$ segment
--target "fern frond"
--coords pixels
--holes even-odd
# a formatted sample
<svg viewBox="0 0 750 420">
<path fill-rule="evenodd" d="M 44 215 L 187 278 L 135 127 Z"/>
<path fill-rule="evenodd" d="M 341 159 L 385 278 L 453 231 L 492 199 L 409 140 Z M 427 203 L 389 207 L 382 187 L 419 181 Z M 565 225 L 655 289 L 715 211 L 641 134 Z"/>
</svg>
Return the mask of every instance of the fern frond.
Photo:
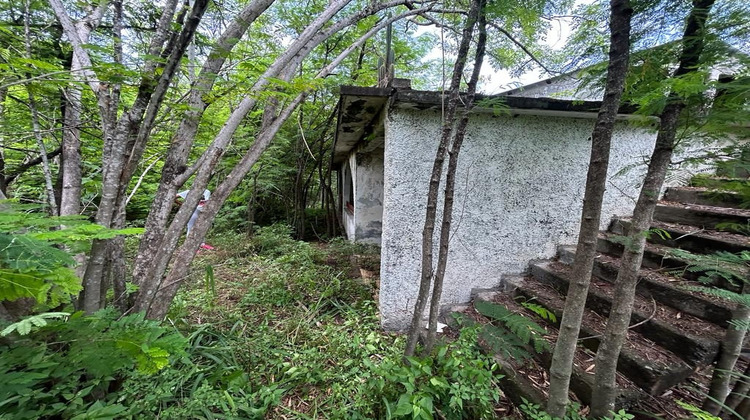
<svg viewBox="0 0 750 420">
<path fill-rule="evenodd" d="M 743 330 L 747 331 L 750 330 L 750 321 L 744 320 L 732 320 L 728 322 L 736 329 L 739 330 Z"/>
<path fill-rule="evenodd" d="M 747 305 L 745 306 L 750 306 L 750 294 L 742 294 L 730 291 L 725 289 L 700 286 L 683 286 L 684 289 L 691 291 L 701 292 L 709 295 L 723 299 L 733 303 Z"/>
<path fill-rule="evenodd" d="M 557 323 L 557 319 L 556 315 L 545 307 L 541 305 L 530 302 L 520 302 L 520 305 L 529 310 L 539 315 L 542 319 L 547 320 L 553 323 Z"/>
<path fill-rule="evenodd" d="M 687 271 L 695 273 L 705 273 L 698 280 L 704 283 L 714 283 L 719 279 L 723 279 L 736 287 L 746 280 L 750 258 L 750 252 L 744 251 L 736 254 L 724 251 L 719 251 L 715 253 L 706 255 L 696 254 L 683 250 L 675 249 L 670 252 L 671 255 L 684 261 L 688 264 Z"/>
<path fill-rule="evenodd" d="M 504 328 L 489 324 L 483 327 L 479 335 L 489 347 L 493 353 L 502 355 L 505 358 L 515 360 L 525 360 L 531 358 L 532 354 L 526 350 L 524 342 L 517 336 Z"/>
<path fill-rule="evenodd" d="M 483 315 L 500 322 L 509 330 L 514 334 L 525 344 L 531 344 L 538 353 L 550 349 L 549 343 L 543 338 L 547 333 L 546 329 L 527 317 L 513 312 L 501 305 L 483 301 L 475 302 L 475 309 Z"/>
</svg>

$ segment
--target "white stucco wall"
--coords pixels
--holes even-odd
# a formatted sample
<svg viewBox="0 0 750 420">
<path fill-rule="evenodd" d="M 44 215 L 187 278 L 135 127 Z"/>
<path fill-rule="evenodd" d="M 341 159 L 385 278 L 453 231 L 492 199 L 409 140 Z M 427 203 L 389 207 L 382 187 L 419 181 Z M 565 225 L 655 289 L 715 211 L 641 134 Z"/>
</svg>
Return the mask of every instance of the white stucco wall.
<svg viewBox="0 0 750 420">
<path fill-rule="evenodd" d="M 502 275 L 524 272 L 530 260 L 554 257 L 557 244 L 575 244 L 578 229 L 590 144 L 589 137 L 595 120 L 533 116 L 496 116 L 481 114 L 472 117 L 461 153 L 457 177 L 452 240 L 442 300 L 444 304 L 469 301 L 471 288 L 498 286 Z M 440 117 L 436 112 L 393 109 L 386 121 L 384 186 L 380 305 L 383 327 L 395 330 L 406 329 L 417 292 L 420 268 L 421 234 L 424 221 L 428 180 L 439 136 Z M 613 176 L 622 168 L 641 161 L 652 152 L 654 135 L 620 122 L 616 128 L 612 149 L 612 160 L 603 211 L 602 228 L 613 215 L 631 214 L 643 166 L 620 176 Z"/>
</svg>

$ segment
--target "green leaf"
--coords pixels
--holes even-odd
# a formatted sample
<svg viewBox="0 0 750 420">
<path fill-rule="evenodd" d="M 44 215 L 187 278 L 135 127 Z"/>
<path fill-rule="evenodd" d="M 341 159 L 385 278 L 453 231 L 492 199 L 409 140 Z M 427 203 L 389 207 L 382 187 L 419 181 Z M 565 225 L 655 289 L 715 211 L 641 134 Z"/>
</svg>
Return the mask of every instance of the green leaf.
<svg viewBox="0 0 750 420">
<path fill-rule="evenodd" d="M 410 394 L 402 394 L 400 397 L 396 406 L 396 410 L 393 412 L 393 416 L 396 417 L 401 416 L 405 416 L 413 412 L 413 407 L 411 403 L 411 398 Z"/>
</svg>

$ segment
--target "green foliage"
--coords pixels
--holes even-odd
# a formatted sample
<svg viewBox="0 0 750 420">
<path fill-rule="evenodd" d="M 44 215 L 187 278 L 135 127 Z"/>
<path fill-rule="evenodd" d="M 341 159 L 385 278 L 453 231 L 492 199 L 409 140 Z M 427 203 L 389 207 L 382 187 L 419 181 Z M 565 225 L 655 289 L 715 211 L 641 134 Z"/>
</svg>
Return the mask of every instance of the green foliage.
<svg viewBox="0 0 750 420">
<path fill-rule="evenodd" d="M 519 407 L 525 418 L 532 420 L 552 420 L 554 419 L 537 404 L 531 403 L 525 399 L 523 399 L 524 403 Z M 565 416 L 563 420 L 586 420 L 586 417 L 580 414 L 580 405 L 577 403 L 572 403 L 568 405 Z M 635 416 L 626 412 L 626 411 L 622 409 L 611 413 L 611 420 L 631 420 L 635 418 Z"/>
<path fill-rule="evenodd" d="M 519 302 L 520 305 L 529 310 L 539 315 L 542 319 L 547 320 L 553 323 L 557 323 L 557 318 L 555 314 L 545 307 L 541 305 L 532 302 L 526 301 L 524 302 Z"/>
<path fill-rule="evenodd" d="M 405 418 L 431 420 L 435 418 L 466 419 L 494 418 L 493 404 L 498 401 L 499 393 L 494 384 L 493 371 L 497 368 L 496 364 L 477 347 L 478 328 L 463 328 L 457 341 L 436 348 L 434 354 L 424 358 L 409 357 L 406 364 L 399 358 L 385 359 L 378 365 L 368 363 L 373 373 L 369 385 L 377 396 L 381 397 L 385 406 L 377 418 Z"/>
<path fill-rule="evenodd" d="M 189 335 L 185 356 L 180 358 L 169 368 L 152 375 L 141 373 L 132 373 L 125 381 L 116 397 L 117 402 L 130 404 L 123 416 L 127 418 L 211 419 L 232 418 L 261 419 L 270 405 L 278 404 L 284 389 L 277 385 L 252 387 L 247 383 L 249 375 L 245 373 L 237 358 L 237 346 L 232 334 L 225 334 L 209 325 L 204 325 Z"/>
<path fill-rule="evenodd" d="M 538 353 L 550 350 L 549 342 L 543 336 L 547 334 L 547 330 L 527 317 L 513 312 L 501 305 L 478 300 L 475 304 L 476 311 L 498 323 L 485 329 L 483 336 L 494 348 L 501 349 L 511 355 L 521 356 L 523 353 L 519 345 L 532 345 L 534 349 Z"/>
<path fill-rule="evenodd" d="M 30 333 L 33 327 L 43 327 L 48 324 L 47 319 L 59 319 L 64 318 L 70 315 L 70 313 L 62 312 L 48 312 L 27 317 L 17 322 L 11 324 L 0 332 L 0 337 L 3 337 L 15 332 L 20 335 L 26 335 Z"/>
<path fill-rule="evenodd" d="M 186 342 L 182 335 L 172 329 L 160 326 L 157 322 L 144 320 L 142 315 L 131 315 L 119 318 L 114 311 L 101 311 L 91 316 L 75 313 L 66 321 L 47 321 L 51 316 L 42 317 L 46 323 L 35 322 L 38 330 L 30 332 L 18 326 L 13 331 L 28 334 L 14 338 L 9 345 L 0 347 L 0 418 L 27 419 L 49 418 L 104 419 L 118 418 L 126 408 L 122 403 L 105 399 L 108 392 L 117 387 L 123 378 L 135 371 L 143 375 L 150 375 L 165 368 L 172 357 L 183 355 Z"/>
<path fill-rule="evenodd" d="M 400 360 L 404 344 L 399 336 L 382 335 L 370 285 L 358 279 L 347 278 L 336 266 L 327 265 L 326 255 L 315 245 L 291 239 L 289 227 L 276 226 L 261 230 L 250 240 L 244 235 L 223 235 L 214 239 L 217 251 L 199 256 L 199 261 L 213 266 L 217 294 L 215 298 L 206 293 L 202 270 L 177 296 L 170 315 L 172 319 L 190 320 L 185 327 L 196 321 L 211 325 L 204 335 L 210 333 L 217 337 L 203 343 L 201 348 L 219 345 L 224 355 L 232 354 L 233 359 L 225 364 L 239 368 L 244 373 L 227 390 L 237 406 L 237 411 L 227 411 L 227 417 L 245 418 L 282 417 L 353 418 L 370 419 L 383 402 L 373 396 L 366 385 L 373 373 L 367 363 L 385 359 Z M 166 381 L 153 390 L 147 382 L 133 399 L 146 398 L 150 395 L 164 395 L 151 403 L 148 413 L 160 413 L 158 407 L 169 411 L 170 418 L 220 418 L 223 411 L 217 404 L 228 401 L 221 388 L 212 383 L 196 382 L 197 374 L 186 375 L 185 367 L 181 374 L 167 369 L 159 375 Z M 185 398 L 169 400 L 170 384 L 182 377 L 194 378 L 176 389 L 201 390 L 199 394 L 184 392 Z M 331 255 L 343 255 L 348 251 L 335 242 L 327 247 Z M 209 414 L 199 412 L 201 405 L 208 407 Z M 306 411 L 298 412 L 299 407 L 307 407 Z M 243 404 L 253 410 L 240 409 Z"/>
<path fill-rule="evenodd" d="M 0 300 L 15 300 L 21 298 L 34 298 L 40 304 L 46 304 L 53 307 L 70 300 L 70 296 L 78 293 L 81 289 L 80 281 L 72 268 L 75 263 L 71 254 L 86 250 L 93 239 L 106 239 L 121 235 L 130 235 L 140 233 L 140 229 L 111 230 L 91 223 L 80 217 L 50 217 L 38 211 L 38 207 L 19 205 L 4 201 L 5 210 L 0 213 Z"/>
<path fill-rule="evenodd" d="M 681 407 L 690 413 L 693 419 L 700 420 L 720 420 L 720 418 L 712 415 L 709 413 L 681 400 L 674 401 Z"/>
<path fill-rule="evenodd" d="M 750 262 L 750 251 L 745 251 L 735 254 L 724 251 L 719 251 L 709 255 L 694 254 L 687 251 L 675 249 L 671 251 L 672 255 L 684 260 L 689 264 L 686 270 L 693 272 L 704 273 L 699 277 L 699 281 L 706 284 L 719 284 L 726 283 L 738 289 L 746 280 L 746 276 Z M 727 291 L 715 290 L 709 293 L 732 293 Z M 706 291 L 705 287 L 700 291 Z"/>
</svg>

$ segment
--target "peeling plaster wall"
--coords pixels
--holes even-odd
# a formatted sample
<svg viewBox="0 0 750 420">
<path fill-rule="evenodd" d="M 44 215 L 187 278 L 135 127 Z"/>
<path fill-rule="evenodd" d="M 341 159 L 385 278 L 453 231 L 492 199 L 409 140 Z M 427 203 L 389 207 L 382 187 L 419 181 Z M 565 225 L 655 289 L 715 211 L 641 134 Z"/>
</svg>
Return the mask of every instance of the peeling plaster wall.
<svg viewBox="0 0 750 420">
<path fill-rule="evenodd" d="M 366 153 L 356 153 L 355 200 L 355 230 L 354 239 L 359 242 L 372 243 L 380 245 L 382 232 L 384 165 L 384 152 L 382 148 Z"/>
<path fill-rule="evenodd" d="M 496 116 L 479 114 L 472 117 L 462 149 L 458 167 L 451 246 L 442 300 L 443 304 L 469 301 L 471 288 L 498 286 L 502 275 L 524 272 L 530 260 L 553 257 L 558 244 L 575 244 L 577 235 L 594 120 L 535 116 Z M 421 234 L 424 221 L 428 181 L 439 136 L 440 117 L 437 112 L 393 109 L 386 122 L 384 189 L 380 305 L 383 327 L 392 330 L 406 330 L 416 297 L 421 261 Z M 615 177 L 621 169 L 641 162 L 652 152 L 655 135 L 620 121 L 615 130 L 607 190 L 602 215 L 604 228 L 612 216 L 631 214 L 645 166 L 640 166 Z M 442 209 L 442 196 L 438 208 Z"/>
</svg>

